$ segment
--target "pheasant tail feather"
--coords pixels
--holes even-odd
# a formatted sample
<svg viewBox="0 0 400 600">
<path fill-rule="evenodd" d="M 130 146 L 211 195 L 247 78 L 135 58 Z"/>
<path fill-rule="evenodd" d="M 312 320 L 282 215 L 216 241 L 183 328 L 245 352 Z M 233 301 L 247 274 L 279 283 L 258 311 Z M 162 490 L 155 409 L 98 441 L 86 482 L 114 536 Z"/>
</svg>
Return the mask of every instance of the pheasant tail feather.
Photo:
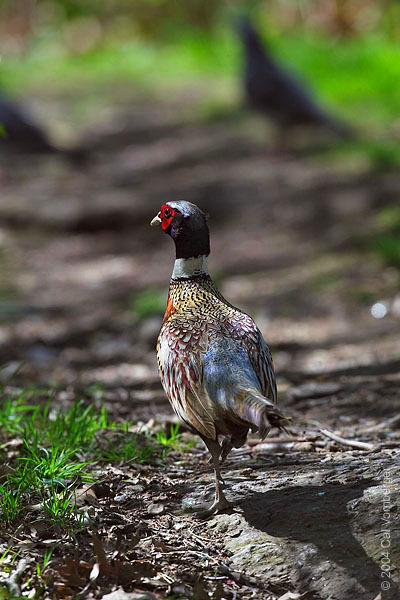
<svg viewBox="0 0 400 600">
<path fill-rule="evenodd" d="M 289 421 L 278 408 L 276 405 L 256 391 L 247 391 L 241 403 L 241 408 L 236 412 L 241 418 L 257 427 L 261 438 L 264 439 L 267 435 L 271 427 L 276 427 L 285 431 Z"/>
</svg>

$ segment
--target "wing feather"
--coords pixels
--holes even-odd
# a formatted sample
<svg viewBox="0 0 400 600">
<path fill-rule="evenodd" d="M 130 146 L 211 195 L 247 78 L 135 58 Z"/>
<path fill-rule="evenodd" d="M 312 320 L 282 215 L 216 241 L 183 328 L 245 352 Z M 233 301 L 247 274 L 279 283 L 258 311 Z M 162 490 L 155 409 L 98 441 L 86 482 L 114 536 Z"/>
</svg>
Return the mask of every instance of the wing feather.
<svg viewBox="0 0 400 600">
<path fill-rule="evenodd" d="M 261 387 L 262 394 L 275 403 L 277 403 L 277 389 L 272 357 L 268 347 L 260 331 L 250 316 L 246 314 L 242 313 L 243 318 L 238 322 L 237 329 L 242 337 L 243 342 L 246 347 L 250 361 L 258 379 Z"/>
<path fill-rule="evenodd" d="M 188 328 L 183 337 L 179 333 L 180 329 L 172 320 L 164 323 L 160 333 L 157 350 L 162 383 L 169 400 L 178 417 L 203 436 L 212 439 L 216 439 L 216 431 L 214 423 L 215 415 L 215 406 L 209 397 L 203 385 L 204 375 L 204 365 L 201 353 L 207 343 L 207 333 L 194 328 L 191 332 Z"/>
</svg>

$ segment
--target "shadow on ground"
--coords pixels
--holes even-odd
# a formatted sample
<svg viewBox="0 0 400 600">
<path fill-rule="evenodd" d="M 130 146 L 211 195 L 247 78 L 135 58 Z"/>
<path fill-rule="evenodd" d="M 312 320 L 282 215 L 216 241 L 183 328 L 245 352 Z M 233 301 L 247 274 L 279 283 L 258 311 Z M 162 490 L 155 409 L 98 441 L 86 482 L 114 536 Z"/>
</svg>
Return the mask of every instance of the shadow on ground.
<svg viewBox="0 0 400 600">
<path fill-rule="evenodd" d="M 306 591 L 313 588 L 313 581 L 324 562 L 334 563 L 347 574 L 346 581 L 336 588 L 337 597 L 345 598 L 353 589 L 356 593 L 356 587 L 348 584 L 355 580 L 374 598 L 379 591 L 382 579 L 379 565 L 367 555 L 363 547 L 353 535 L 349 504 L 363 496 L 363 491 L 374 483 L 370 481 L 345 484 L 329 484 L 318 486 L 300 486 L 290 487 L 284 490 L 273 490 L 262 493 L 255 493 L 243 507 L 243 514 L 248 523 L 257 529 L 275 537 L 301 543 L 306 549 L 311 543 L 316 550 L 315 556 L 310 555 L 303 565 L 298 560 L 295 564 L 301 591 Z"/>
</svg>

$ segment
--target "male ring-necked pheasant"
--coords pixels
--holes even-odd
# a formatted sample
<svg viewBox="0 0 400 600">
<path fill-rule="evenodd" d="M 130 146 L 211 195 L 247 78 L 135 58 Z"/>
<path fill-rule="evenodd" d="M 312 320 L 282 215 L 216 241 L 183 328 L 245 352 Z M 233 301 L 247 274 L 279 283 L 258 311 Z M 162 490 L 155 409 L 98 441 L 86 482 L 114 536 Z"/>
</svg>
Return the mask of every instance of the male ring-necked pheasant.
<svg viewBox="0 0 400 600">
<path fill-rule="evenodd" d="M 215 501 L 206 513 L 211 514 L 230 506 L 223 492 L 220 465 L 233 447 L 238 448 L 245 443 L 249 429 L 265 437 L 272 426 L 284 427 L 286 419 L 276 406 L 277 392 L 271 355 L 261 333 L 250 316 L 233 306 L 223 298 L 208 274 L 207 259 L 210 252 L 208 227 L 205 214 L 194 204 L 184 201 L 173 201 L 163 205 L 150 225 L 161 225 L 163 230 L 173 238 L 176 248 L 176 258 L 170 284 L 167 306 L 157 343 L 157 353 L 160 376 L 164 390 L 178 417 L 203 439 L 212 456 L 216 478 L 216 490 Z"/>
</svg>

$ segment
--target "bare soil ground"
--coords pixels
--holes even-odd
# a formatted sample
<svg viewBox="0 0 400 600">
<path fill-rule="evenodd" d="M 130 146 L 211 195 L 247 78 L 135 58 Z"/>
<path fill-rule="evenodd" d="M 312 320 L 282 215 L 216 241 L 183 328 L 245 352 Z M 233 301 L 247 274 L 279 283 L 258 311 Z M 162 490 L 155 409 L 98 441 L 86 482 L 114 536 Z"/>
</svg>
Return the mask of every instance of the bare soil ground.
<svg viewBox="0 0 400 600">
<path fill-rule="evenodd" d="M 225 297 L 254 316 L 272 349 L 279 382 L 280 404 L 292 418 L 291 432 L 231 453 L 224 470 L 233 510 L 203 523 L 190 513 L 193 506 L 212 500 L 212 470 L 201 446 L 170 454 L 162 465 L 119 465 L 98 471 L 98 483 L 81 493 L 98 531 L 91 539 L 85 532 L 74 540 L 58 537 L 55 530 L 25 522 L 15 531 L 2 532 L 3 543 L 12 538 L 22 553 L 43 552 L 52 539 L 60 539 L 50 567 L 44 597 L 73 598 L 83 590 L 87 598 L 218 598 L 370 600 L 399 597 L 400 531 L 398 499 L 400 432 L 398 414 L 400 347 L 398 302 L 399 272 L 365 250 L 365 237 L 376 225 L 376 214 L 385 206 L 399 201 L 400 174 L 374 173 L 359 165 L 334 163 L 300 151 L 279 151 L 266 143 L 252 122 L 197 123 L 181 119 L 179 106 L 148 103 L 94 128 L 86 135 L 94 157 L 83 170 L 75 169 L 58 158 L 1 159 L 0 233 L 0 358 L 9 390 L 29 385 L 52 386 L 61 407 L 80 397 L 101 398 L 114 418 L 128 418 L 151 427 L 176 421 L 159 384 L 154 350 L 161 314 L 134 316 L 132 302 L 144 289 L 167 290 L 173 259 L 172 241 L 148 225 L 164 201 L 182 198 L 199 204 L 210 216 L 212 248 L 210 267 Z M 320 433 L 319 424 L 348 439 L 372 444 L 368 451 L 344 445 Z M 388 314 L 380 320 L 371 317 L 371 305 L 380 299 L 387 300 Z M 87 587 L 94 562 L 100 564 L 100 578 Z M 101 391 L 93 392 L 92 384 L 101 384 Z M 387 570 L 387 538 L 391 569 Z"/>
</svg>

